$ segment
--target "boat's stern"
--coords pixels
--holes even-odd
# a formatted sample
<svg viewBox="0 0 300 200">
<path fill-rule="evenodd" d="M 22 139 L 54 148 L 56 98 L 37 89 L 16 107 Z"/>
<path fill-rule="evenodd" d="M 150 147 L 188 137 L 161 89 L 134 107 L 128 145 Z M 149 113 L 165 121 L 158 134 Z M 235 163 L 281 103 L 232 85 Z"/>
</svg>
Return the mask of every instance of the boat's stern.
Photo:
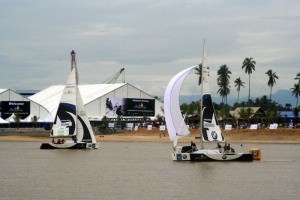
<svg viewBox="0 0 300 200">
<path fill-rule="evenodd" d="M 254 160 L 261 160 L 262 155 L 261 150 L 260 148 L 251 148 L 249 151 L 250 154 L 252 154 Z"/>
<path fill-rule="evenodd" d="M 183 147 L 179 146 L 175 148 L 172 154 L 172 160 L 175 161 L 189 161 L 190 159 L 190 153 L 182 153 L 182 148 Z"/>
<path fill-rule="evenodd" d="M 87 149 L 98 149 L 99 147 L 98 143 L 87 143 L 86 146 Z"/>
<path fill-rule="evenodd" d="M 190 161 L 190 153 L 174 153 L 176 152 L 172 153 L 172 159 L 175 161 Z"/>
</svg>

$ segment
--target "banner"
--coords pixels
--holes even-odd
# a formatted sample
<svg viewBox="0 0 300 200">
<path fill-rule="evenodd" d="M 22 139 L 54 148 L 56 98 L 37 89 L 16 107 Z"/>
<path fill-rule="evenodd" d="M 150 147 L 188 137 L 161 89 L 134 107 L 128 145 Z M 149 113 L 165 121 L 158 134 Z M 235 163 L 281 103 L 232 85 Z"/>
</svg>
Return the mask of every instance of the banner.
<svg viewBox="0 0 300 200">
<path fill-rule="evenodd" d="M 148 99 L 128 98 L 107 98 L 106 101 L 106 116 L 110 117 L 125 116 L 155 116 L 155 99 Z"/>
<path fill-rule="evenodd" d="M 0 101 L 0 117 L 4 119 L 5 119 L 9 117 L 13 114 L 18 115 L 20 115 L 22 119 L 26 118 L 30 113 L 30 102 L 28 101 Z"/>
</svg>

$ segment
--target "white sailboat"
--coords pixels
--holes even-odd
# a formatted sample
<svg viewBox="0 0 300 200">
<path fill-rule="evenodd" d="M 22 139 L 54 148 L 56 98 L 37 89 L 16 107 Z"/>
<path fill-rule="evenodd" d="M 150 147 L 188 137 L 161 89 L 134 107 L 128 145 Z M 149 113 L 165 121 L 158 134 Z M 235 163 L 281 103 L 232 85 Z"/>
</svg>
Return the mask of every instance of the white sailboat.
<svg viewBox="0 0 300 200">
<path fill-rule="evenodd" d="M 202 79 L 201 110 L 201 141 L 200 148 L 198 151 L 196 144 L 192 142 L 190 146 L 184 146 L 182 147 L 177 145 L 177 141 L 182 137 L 186 136 L 190 133 L 188 128 L 180 111 L 179 98 L 181 86 L 184 80 L 197 66 L 190 67 L 176 74 L 170 81 L 165 91 L 164 98 L 164 110 L 166 123 L 170 140 L 173 141 L 173 148 L 172 159 L 180 161 L 182 160 L 187 161 L 253 161 L 253 155 L 245 151 L 240 152 L 236 152 L 230 145 L 226 143 L 217 120 L 216 114 L 214 109 L 208 82 L 209 75 L 208 68 L 206 64 L 205 54 L 203 52 L 202 67 Z M 205 143 L 215 143 L 217 147 L 215 148 L 204 148 Z"/>
<path fill-rule="evenodd" d="M 92 128 L 85 111 L 81 95 L 78 86 L 78 75 L 77 68 L 75 60 L 75 52 L 73 51 L 71 52 L 72 58 L 72 69 L 64 89 L 57 111 L 54 123 L 52 129 L 50 137 L 52 138 L 52 142 L 48 143 L 42 143 L 40 149 L 94 149 L 99 148 L 95 138 Z"/>
</svg>

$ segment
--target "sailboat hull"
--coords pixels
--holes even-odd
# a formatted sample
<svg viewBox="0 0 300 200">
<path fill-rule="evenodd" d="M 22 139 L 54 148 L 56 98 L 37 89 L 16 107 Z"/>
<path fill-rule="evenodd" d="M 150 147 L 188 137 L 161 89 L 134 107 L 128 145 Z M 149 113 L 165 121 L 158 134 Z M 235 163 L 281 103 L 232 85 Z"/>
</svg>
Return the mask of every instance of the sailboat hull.
<svg viewBox="0 0 300 200">
<path fill-rule="evenodd" d="M 98 147 L 99 146 L 95 143 L 66 143 L 62 144 L 48 143 L 42 143 L 40 149 L 97 149 Z"/>
<path fill-rule="evenodd" d="M 173 152 L 172 155 L 173 160 L 178 161 L 253 161 L 253 155 L 248 153 L 236 153 L 232 154 L 220 153 L 211 153 L 207 152 L 205 153 L 201 152 L 185 153 L 177 153 Z"/>
</svg>

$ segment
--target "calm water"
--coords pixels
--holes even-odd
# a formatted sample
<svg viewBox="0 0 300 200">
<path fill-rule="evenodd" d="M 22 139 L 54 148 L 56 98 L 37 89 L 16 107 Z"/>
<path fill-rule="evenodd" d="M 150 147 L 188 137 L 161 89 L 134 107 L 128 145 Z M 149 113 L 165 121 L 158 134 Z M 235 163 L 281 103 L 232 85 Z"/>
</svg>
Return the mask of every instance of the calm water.
<svg viewBox="0 0 300 200">
<path fill-rule="evenodd" d="M 236 162 L 217 162 L 205 163 L 175 162 L 171 160 L 171 143 L 125 143 L 111 142 L 101 143 L 101 148 L 97 150 L 39 150 L 40 142 L 0 142 L 0 199 L 121 199 L 213 199 L 300 199 L 300 145 L 296 144 L 283 145 L 279 144 L 270 144 L 248 145 L 260 147 L 263 153 L 263 160 L 248 163 Z"/>
</svg>

